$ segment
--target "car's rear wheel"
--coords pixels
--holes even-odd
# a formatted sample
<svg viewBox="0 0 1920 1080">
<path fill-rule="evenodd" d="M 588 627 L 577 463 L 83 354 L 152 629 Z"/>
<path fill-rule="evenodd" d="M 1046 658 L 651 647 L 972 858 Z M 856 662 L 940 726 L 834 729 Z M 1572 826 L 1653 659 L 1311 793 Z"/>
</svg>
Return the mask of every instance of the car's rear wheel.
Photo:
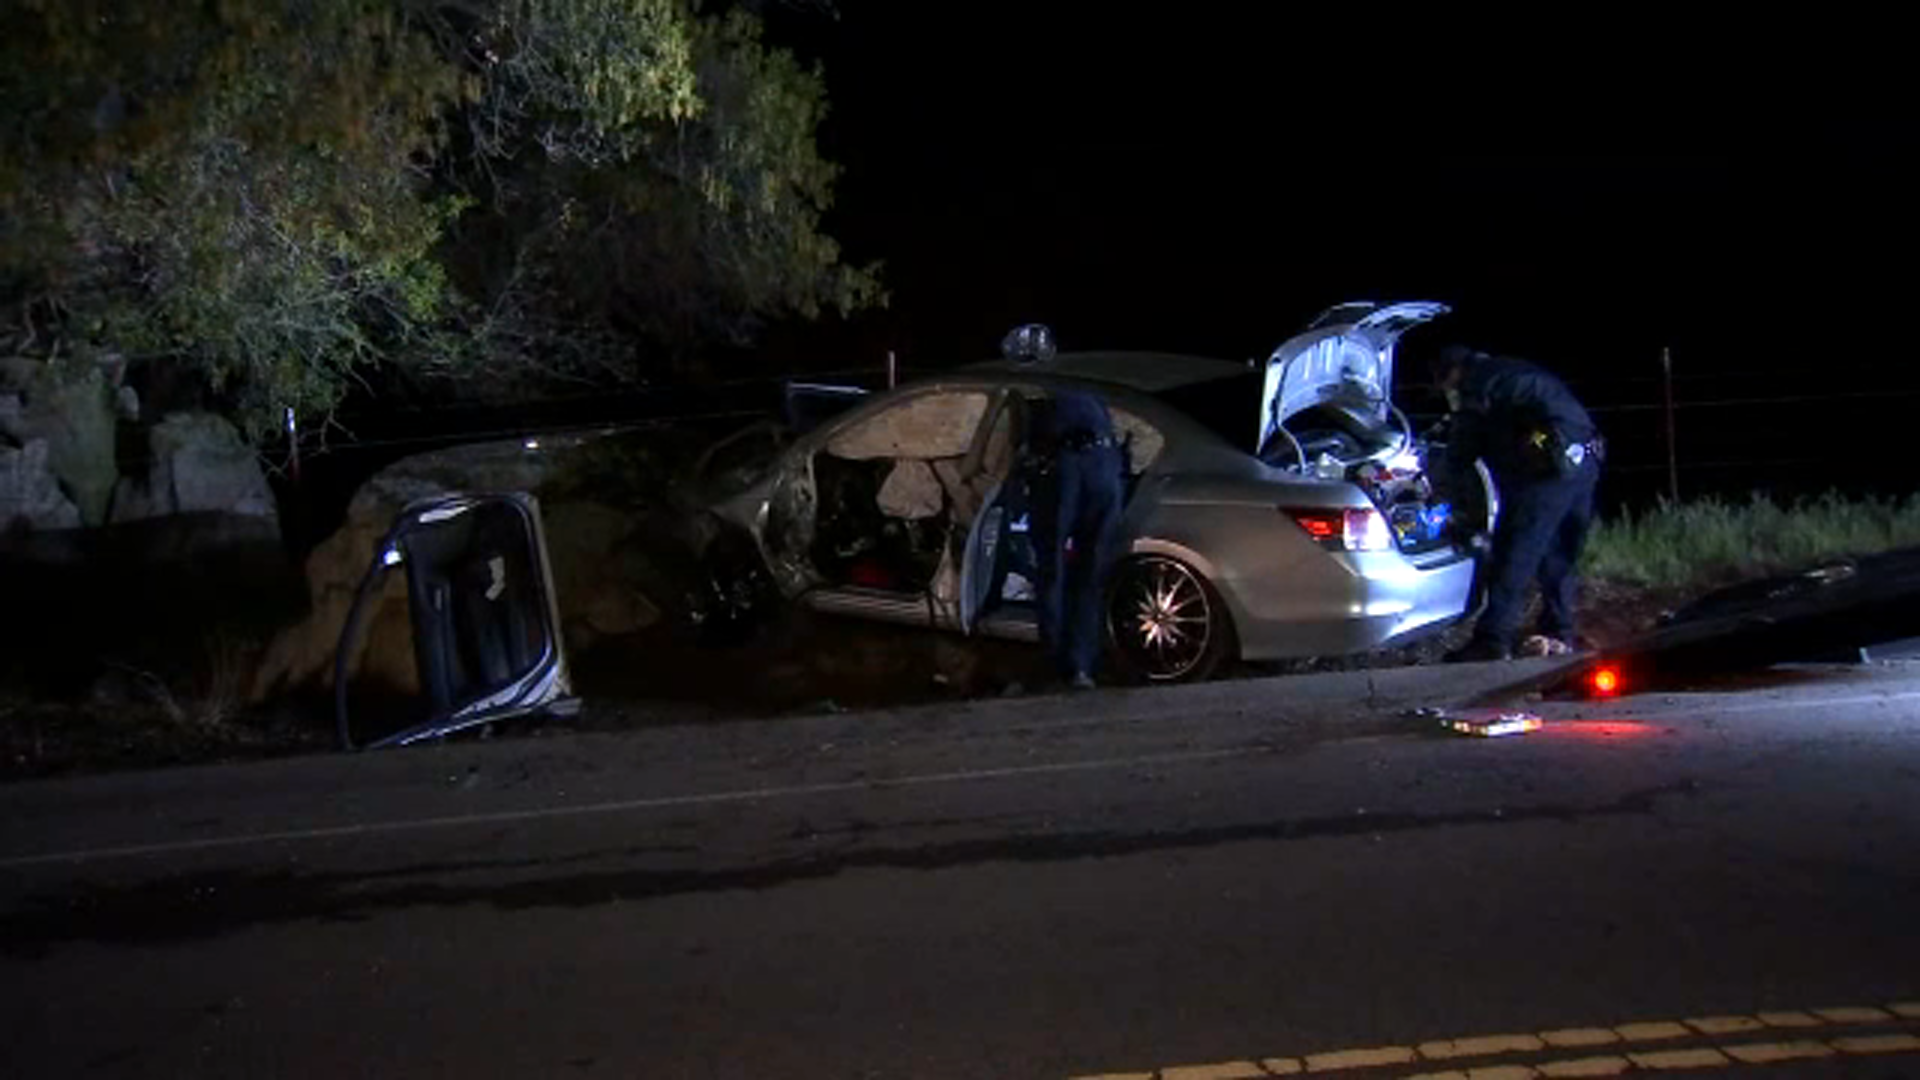
<svg viewBox="0 0 1920 1080">
<path fill-rule="evenodd" d="M 1149 682 L 1199 681 L 1210 677 L 1232 650 L 1233 634 L 1231 619 L 1219 595 L 1204 577 L 1182 562 L 1166 556 L 1150 555 L 1129 560 L 1118 569 L 1109 592 L 1107 625 L 1110 642 L 1124 674 Z"/>
</svg>

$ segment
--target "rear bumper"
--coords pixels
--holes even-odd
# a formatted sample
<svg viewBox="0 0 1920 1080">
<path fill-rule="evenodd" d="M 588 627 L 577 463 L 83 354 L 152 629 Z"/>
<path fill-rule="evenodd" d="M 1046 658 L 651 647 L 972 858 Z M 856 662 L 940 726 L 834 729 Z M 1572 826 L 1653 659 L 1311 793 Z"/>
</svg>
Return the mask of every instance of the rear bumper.
<svg viewBox="0 0 1920 1080">
<path fill-rule="evenodd" d="M 1234 615 L 1244 660 L 1265 660 L 1352 654 L 1411 641 L 1452 623 L 1468 612 L 1476 563 L 1469 557 L 1452 557 L 1421 567 L 1396 553 L 1330 554 L 1317 572 L 1216 582 Z"/>
</svg>

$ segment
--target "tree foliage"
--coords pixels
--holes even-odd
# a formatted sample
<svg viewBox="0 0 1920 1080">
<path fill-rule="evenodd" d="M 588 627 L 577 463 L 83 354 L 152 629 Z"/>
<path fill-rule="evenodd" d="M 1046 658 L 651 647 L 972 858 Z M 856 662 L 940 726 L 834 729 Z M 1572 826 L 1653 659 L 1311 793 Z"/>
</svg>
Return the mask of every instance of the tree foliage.
<svg viewBox="0 0 1920 1080">
<path fill-rule="evenodd" d="M 472 192 L 482 207 L 462 220 L 452 264 L 467 294 L 483 299 L 484 325 L 477 338 L 506 347 L 492 370 L 525 371 L 524 356 L 540 356 L 539 370 L 587 377 L 628 367 L 623 353 L 635 339 L 658 344 L 668 360 L 682 360 L 690 346 L 746 340 L 768 317 L 855 311 L 881 299 L 874 273 L 842 265 L 838 247 L 819 227 L 839 170 L 819 155 L 813 135 L 825 112 L 824 81 L 785 52 L 765 47 L 754 18 L 738 13 L 695 24 L 686 42 L 695 110 L 670 125 L 546 127 L 541 116 L 579 117 L 566 103 L 535 93 L 522 96 L 528 129 L 541 131 L 542 153 L 489 173 Z"/>
<path fill-rule="evenodd" d="M 735 340 L 769 317 L 853 310 L 882 298 L 871 273 L 846 267 L 820 227 L 836 174 L 813 144 L 826 101 L 821 75 L 764 43 L 752 15 L 704 10 L 691 0 L 209 0 L 15 0 L 1 20 L 0 283 L 12 313 L 13 352 L 82 359 L 113 355 L 186 369 L 204 380 L 258 434 L 287 406 L 324 414 L 360 373 L 377 370 L 517 386 L 545 377 L 628 378 L 716 339 Z"/>
</svg>

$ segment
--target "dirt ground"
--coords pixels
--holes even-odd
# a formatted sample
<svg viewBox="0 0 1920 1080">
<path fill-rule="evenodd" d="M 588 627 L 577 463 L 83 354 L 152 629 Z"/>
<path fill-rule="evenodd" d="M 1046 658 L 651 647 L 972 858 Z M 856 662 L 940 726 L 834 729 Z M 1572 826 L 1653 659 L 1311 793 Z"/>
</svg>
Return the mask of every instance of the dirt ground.
<svg viewBox="0 0 1920 1080">
<path fill-rule="evenodd" d="M 704 646 L 665 628 L 602 643 L 569 656 L 584 711 L 574 720 L 504 725 L 479 737 L 622 730 L 655 725 L 826 713 L 1050 691 L 1045 663 L 1032 645 L 958 637 L 819 615 L 795 608 L 772 618 L 747 642 Z M 121 768 L 236 760 L 327 750 L 335 745 L 331 695 L 291 699 L 253 711 L 172 691 L 141 671 L 108 670 L 82 695 L 57 698 L 20 689 L 17 681 L 0 677 L 0 780 Z M 1582 592 L 1583 632 L 1600 648 L 1620 643 L 1686 599 L 1687 594 L 1595 582 Z M 1231 665 L 1222 678 L 1433 663 L 1468 633 L 1463 625 L 1411 645 L 1350 657 L 1284 663 Z M 362 702 L 366 709 L 393 709 L 390 703 Z"/>
</svg>

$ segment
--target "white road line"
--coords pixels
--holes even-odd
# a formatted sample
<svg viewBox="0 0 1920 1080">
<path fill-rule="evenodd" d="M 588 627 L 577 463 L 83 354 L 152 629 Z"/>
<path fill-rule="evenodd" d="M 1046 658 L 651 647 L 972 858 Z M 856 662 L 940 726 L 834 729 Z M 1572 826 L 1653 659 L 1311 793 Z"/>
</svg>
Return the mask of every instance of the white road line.
<svg viewBox="0 0 1920 1080">
<path fill-rule="evenodd" d="M 1892 694 L 1859 695 L 1848 697 L 1797 699 L 1725 706 L 1713 706 L 1712 715 L 1765 711 L 1796 708 L 1883 704 L 1920 700 L 1920 691 Z M 1686 707 L 1688 702 L 1674 702 L 1675 707 Z M 1622 705 L 1632 704 L 1629 698 Z"/>
<path fill-rule="evenodd" d="M 357 837 L 664 809 L 810 797 L 819 795 L 995 780 L 1010 778 L 1187 763 L 1272 753 L 1268 746 L 1253 745 L 1224 749 L 1178 752 L 1120 758 L 937 773 L 612 801 L 579 805 L 374 822 L 58 852 L 0 858 L 0 870 L 52 864 L 203 851 L 266 844 Z"/>
</svg>

